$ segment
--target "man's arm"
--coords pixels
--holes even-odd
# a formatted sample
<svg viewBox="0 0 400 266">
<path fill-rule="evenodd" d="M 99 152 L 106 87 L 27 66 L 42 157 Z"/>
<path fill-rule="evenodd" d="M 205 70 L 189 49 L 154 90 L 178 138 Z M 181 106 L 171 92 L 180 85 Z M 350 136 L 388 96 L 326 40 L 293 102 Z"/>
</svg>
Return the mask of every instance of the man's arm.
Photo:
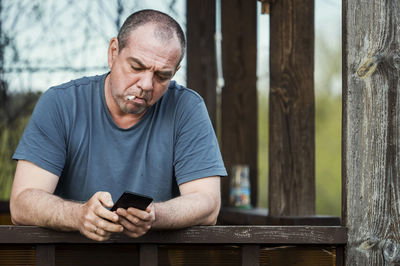
<svg viewBox="0 0 400 266">
<path fill-rule="evenodd" d="M 81 203 L 64 200 L 52 194 L 58 182 L 57 176 L 37 166 L 31 162 L 20 160 L 18 162 L 10 199 L 10 208 L 12 220 L 15 224 L 28 225 L 34 225 L 51 228 L 59 230 L 71 231 L 78 230 L 87 237 L 98 241 L 102 241 L 108 239 L 112 232 L 121 232 L 123 229 L 121 225 L 116 224 L 118 221 L 118 215 L 104 208 L 113 206 L 111 195 L 107 192 L 97 192 L 87 203 Z"/>
<path fill-rule="evenodd" d="M 128 210 L 118 209 L 117 213 L 121 216 L 120 221 L 124 228 L 124 232 L 131 237 L 137 237 L 142 235 L 147 232 L 150 228 L 159 229 L 174 229 L 187 227 L 197 225 L 215 225 L 220 208 L 220 177 L 215 176 L 195 180 L 185 183 L 179 186 L 181 194 L 182 195 L 178 197 L 165 202 L 152 204 L 145 212 L 134 208 L 129 208 Z"/>
<path fill-rule="evenodd" d="M 215 176 L 194 180 L 180 185 L 181 196 L 162 203 L 156 203 L 155 206 L 156 219 L 153 225 L 153 228 L 159 229 L 166 228 L 171 229 L 191 226 L 196 225 L 215 225 L 216 223 L 220 208 L 221 201 L 220 196 L 220 177 Z"/>
</svg>

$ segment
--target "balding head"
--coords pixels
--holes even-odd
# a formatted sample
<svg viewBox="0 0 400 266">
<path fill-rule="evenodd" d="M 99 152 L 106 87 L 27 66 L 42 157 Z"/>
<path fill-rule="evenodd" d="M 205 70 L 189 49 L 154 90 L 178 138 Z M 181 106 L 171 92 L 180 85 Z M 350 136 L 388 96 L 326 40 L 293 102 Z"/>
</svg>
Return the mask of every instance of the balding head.
<svg viewBox="0 0 400 266">
<path fill-rule="evenodd" d="M 127 44 L 128 39 L 130 35 L 133 31 L 139 27 L 149 23 L 155 25 L 154 35 L 158 39 L 164 42 L 167 42 L 173 38 L 177 38 L 181 46 L 181 56 L 179 62 L 183 59 L 185 53 L 186 45 L 186 40 L 182 29 L 178 23 L 174 19 L 168 15 L 159 11 L 147 9 L 136 12 L 132 14 L 126 19 L 119 32 L 118 36 L 119 50 L 121 51 Z"/>
</svg>

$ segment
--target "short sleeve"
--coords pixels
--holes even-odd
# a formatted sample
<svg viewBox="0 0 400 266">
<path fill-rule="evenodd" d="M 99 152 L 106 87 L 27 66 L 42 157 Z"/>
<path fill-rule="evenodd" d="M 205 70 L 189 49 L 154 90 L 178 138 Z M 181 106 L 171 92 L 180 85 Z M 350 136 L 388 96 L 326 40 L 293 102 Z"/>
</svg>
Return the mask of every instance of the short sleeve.
<svg viewBox="0 0 400 266">
<path fill-rule="evenodd" d="M 181 100 L 177 109 L 177 122 L 174 158 L 174 169 L 178 185 L 196 179 L 211 176 L 225 176 L 226 172 L 215 133 L 208 115 L 206 107 L 201 97 L 193 93 L 189 96 Z"/>
<path fill-rule="evenodd" d="M 56 175 L 60 176 L 64 167 L 66 155 L 66 132 L 63 115 L 62 105 L 59 100 L 59 97 L 56 89 L 48 89 L 40 98 L 36 106 L 29 122 L 22 136 L 18 146 L 13 156 L 13 159 L 18 160 L 27 160 L 44 169 L 51 172 Z"/>
</svg>

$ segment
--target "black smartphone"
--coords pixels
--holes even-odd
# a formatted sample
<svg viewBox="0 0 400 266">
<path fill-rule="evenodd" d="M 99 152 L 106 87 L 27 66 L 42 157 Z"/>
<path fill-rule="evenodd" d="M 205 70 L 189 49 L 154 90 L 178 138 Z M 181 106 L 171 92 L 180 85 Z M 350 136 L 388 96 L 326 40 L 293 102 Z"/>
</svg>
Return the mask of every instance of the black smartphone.
<svg viewBox="0 0 400 266">
<path fill-rule="evenodd" d="M 132 207 L 142 210 L 146 210 L 146 209 L 153 200 L 151 197 L 144 195 L 128 191 L 125 191 L 110 210 L 115 211 L 119 208 L 129 209 L 127 208 Z"/>
</svg>

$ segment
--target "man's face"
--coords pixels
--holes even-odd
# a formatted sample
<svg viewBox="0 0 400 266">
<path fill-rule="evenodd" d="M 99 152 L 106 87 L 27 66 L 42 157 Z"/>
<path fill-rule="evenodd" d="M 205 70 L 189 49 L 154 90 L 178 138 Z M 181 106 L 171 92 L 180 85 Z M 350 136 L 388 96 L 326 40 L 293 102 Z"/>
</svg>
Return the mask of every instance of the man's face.
<svg viewBox="0 0 400 266">
<path fill-rule="evenodd" d="M 108 107 L 111 113 L 121 114 L 126 113 L 141 116 L 145 111 L 162 97 L 167 89 L 171 79 L 179 67 L 179 62 L 181 54 L 181 49 L 179 41 L 176 38 L 166 41 L 161 40 L 153 35 L 155 26 L 151 24 L 145 24 L 130 33 L 125 47 L 121 50 L 118 49 L 118 43 L 117 39 L 113 39 L 110 43 L 108 54 L 108 63 L 111 70 L 108 78 L 106 81 L 106 97 L 111 94 L 112 98 L 109 105 L 107 100 Z M 135 96 L 135 100 L 128 100 L 127 96 Z"/>
</svg>

